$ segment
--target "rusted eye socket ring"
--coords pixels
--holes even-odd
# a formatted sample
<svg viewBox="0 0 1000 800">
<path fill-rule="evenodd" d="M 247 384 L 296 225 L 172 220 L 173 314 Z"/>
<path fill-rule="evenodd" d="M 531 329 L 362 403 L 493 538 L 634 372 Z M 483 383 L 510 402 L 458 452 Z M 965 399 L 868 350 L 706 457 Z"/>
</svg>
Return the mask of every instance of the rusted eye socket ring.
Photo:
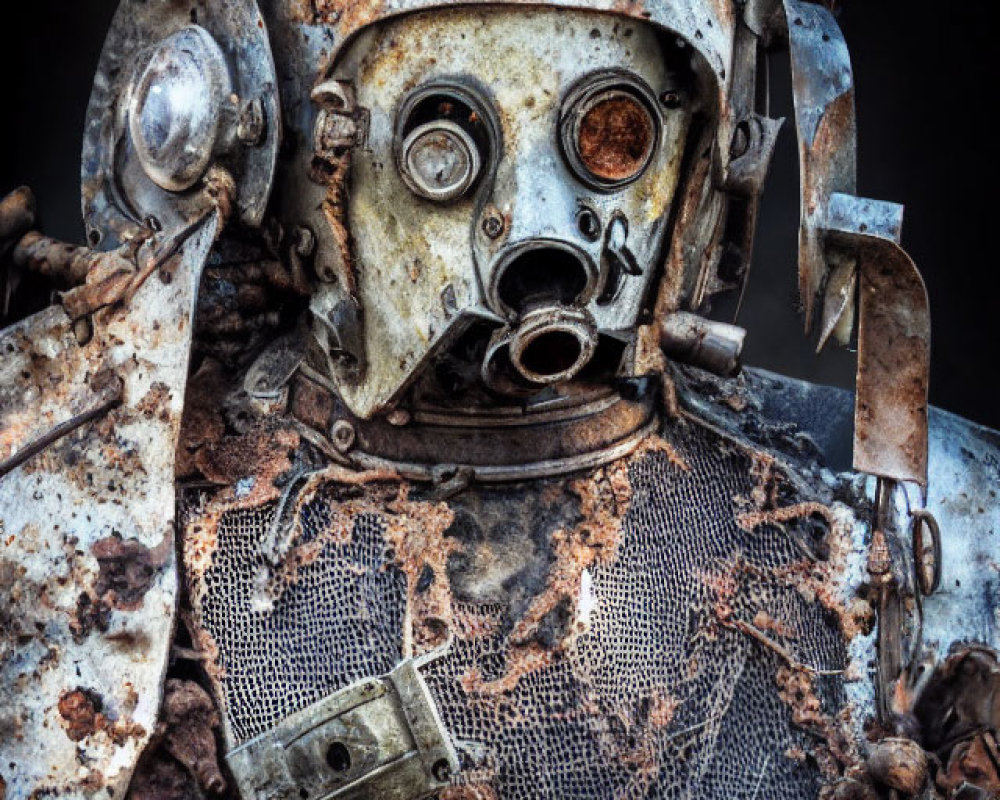
<svg viewBox="0 0 1000 800">
<path fill-rule="evenodd" d="M 475 142 L 461 127 L 445 119 L 417 126 L 407 137 L 402 146 L 401 173 L 404 180 L 412 191 L 428 199 L 444 202 L 460 197 L 475 181 L 481 169 L 481 159 Z"/>
<path fill-rule="evenodd" d="M 449 80 L 442 82 L 433 82 L 417 88 L 403 102 L 397 112 L 394 135 L 396 163 L 401 177 L 408 188 L 418 196 L 440 203 L 452 202 L 466 195 L 489 165 L 496 138 L 495 122 L 482 98 L 482 91 Z"/>
<path fill-rule="evenodd" d="M 651 91 L 637 81 L 618 75 L 612 75 L 590 82 L 571 93 L 566 102 L 560 125 L 560 135 L 563 152 L 571 168 L 585 184 L 600 191 L 611 191 L 627 185 L 642 175 L 652 159 L 659 136 L 659 121 L 654 110 L 656 106 Z"/>
</svg>

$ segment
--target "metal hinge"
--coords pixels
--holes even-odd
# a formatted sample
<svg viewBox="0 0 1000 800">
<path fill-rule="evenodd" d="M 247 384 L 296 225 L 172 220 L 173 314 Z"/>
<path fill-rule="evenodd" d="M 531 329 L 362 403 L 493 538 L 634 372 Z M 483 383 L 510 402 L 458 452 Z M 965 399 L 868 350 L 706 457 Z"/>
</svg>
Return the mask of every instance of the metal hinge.
<svg viewBox="0 0 1000 800">
<path fill-rule="evenodd" d="M 363 679 L 290 716 L 268 732 L 228 753 L 227 760 L 245 800 L 420 800 L 449 785 L 450 779 L 460 769 L 457 754 L 431 695 L 417 668 L 445 654 L 439 651 L 402 662 L 390 674 L 377 678 Z"/>
</svg>

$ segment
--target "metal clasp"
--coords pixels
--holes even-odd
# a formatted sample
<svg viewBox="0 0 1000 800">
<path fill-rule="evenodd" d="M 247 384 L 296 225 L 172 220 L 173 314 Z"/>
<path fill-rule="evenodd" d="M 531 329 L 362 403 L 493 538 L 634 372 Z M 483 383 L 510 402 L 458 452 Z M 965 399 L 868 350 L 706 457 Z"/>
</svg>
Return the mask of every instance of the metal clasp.
<svg viewBox="0 0 1000 800">
<path fill-rule="evenodd" d="M 257 800 L 360 800 L 374 797 L 383 800 L 419 800 L 447 786 L 459 767 L 457 754 L 431 695 L 417 668 L 446 654 L 444 649 L 402 662 L 390 674 L 377 678 L 363 679 L 286 718 L 273 729 L 231 751 L 226 758 L 243 796 Z"/>
</svg>

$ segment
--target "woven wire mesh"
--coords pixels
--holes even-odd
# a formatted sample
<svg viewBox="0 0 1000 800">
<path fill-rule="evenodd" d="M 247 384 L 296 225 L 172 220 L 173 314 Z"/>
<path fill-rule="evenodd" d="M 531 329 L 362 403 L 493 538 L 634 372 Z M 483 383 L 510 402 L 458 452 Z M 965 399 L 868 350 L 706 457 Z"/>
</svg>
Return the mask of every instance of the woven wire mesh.
<svg viewBox="0 0 1000 800">
<path fill-rule="evenodd" d="M 630 499 L 613 555 L 587 568 L 588 608 L 557 608 L 570 621 L 528 644 L 535 661 L 512 678 L 513 650 L 527 646 L 514 639 L 526 585 L 539 591 L 559 568 L 551 548 L 537 547 L 531 582 L 508 576 L 501 593 L 478 598 L 453 592 L 449 653 L 424 669 L 448 730 L 465 756 L 465 768 L 445 800 L 557 798 L 755 798 L 759 800 L 816 797 L 821 780 L 815 737 L 793 724 L 793 712 L 776 679 L 791 653 L 797 663 L 821 670 L 842 668 L 845 657 L 842 633 L 821 605 L 786 576 L 804 557 L 785 532 L 770 524 L 747 530 L 736 523 L 754 489 L 750 455 L 698 426 L 682 426 L 666 433 L 685 470 L 657 451 L 630 460 L 627 467 Z M 190 583 L 195 619 L 218 647 L 218 684 L 234 745 L 261 733 L 283 717 L 360 678 L 387 673 L 402 657 L 408 584 L 384 535 L 392 512 L 356 515 L 349 538 L 325 535 L 338 490 L 334 486 L 318 491 L 302 509 L 298 545 L 320 542 L 316 556 L 285 580 L 271 608 L 261 609 L 254 599 L 262 562 L 259 544 L 273 512 L 269 507 L 222 515 L 212 565 Z M 455 586 L 471 580 L 461 572 L 494 552 L 512 521 L 534 518 L 549 523 L 554 480 L 499 490 L 475 488 L 455 508 L 489 510 L 475 536 L 462 535 L 461 557 L 450 559 L 448 577 Z M 832 718 L 845 702 L 839 676 L 812 679 L 820 712 Z M 785 657 L 733 625 L 734 620 L 753 625 L 781 644 Z M 497 508 L 511 507 L 507 521 L 497 521 Z"/>
</svg>

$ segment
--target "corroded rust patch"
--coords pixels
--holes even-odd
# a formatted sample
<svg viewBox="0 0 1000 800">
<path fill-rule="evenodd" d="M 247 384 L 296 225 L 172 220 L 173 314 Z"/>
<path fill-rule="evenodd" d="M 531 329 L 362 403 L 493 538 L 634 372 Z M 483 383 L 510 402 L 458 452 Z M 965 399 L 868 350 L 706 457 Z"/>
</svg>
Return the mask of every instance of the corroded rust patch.
<svg viewBox="0 0 1000 800">
<path fill-rule="evenodd" d="M 79 687 L 63 694 L 58 701 L 58 711 L 67 737 L 76 743 L 98 734 L 105 734 L 117 745 L 132 737 L 142 738 L 146 735 L 145 728 L 124 716 L 111 720 L 104 712 L 104 701 L 100 694 L 90 689 Z"/>
<path fill-rule="evenodd" d="M 91 691 L 79 688 L 63 695 L 58 702 L 58 707 L 60 715 L 64 721 L 66 734 L 72 741 L 80 741 L 93 734 L 97 731 L 97 718 L 103 706 L 103 702 L 99 695 Z"/>
<path fill-rule="evenodd" d="M 578 154 L 584 166 L 597 177 L 605 180 L 616 181 L 631 178 L 645 165 L 650 153 L 654 137 L 654 125 L 650 114 L 640 102 L 634 98 L 618 94 L 600 100 L 587 110 L 580 120 L 577 141 Z"/>
<path fill-rule="evenodd" d="M 224 485 L 234 485 L 243 478 L 252 478 L 253 483 L 246 501 L 248 506 L 266 502 L 277 495 L 274 480 L 292 468 L 290 454 L 299 446 L 299 435 L 289 428 L 260 425 L 243 434 L 223 438 L 198 450 L 194 460 L 199 471 L 210 481 Z"/>
<path fill-rule="evenodd" d="M 157 575 L 170 557 L 172 542 L 167 536 L 154 548 L 150 549 L 134 538 L 124 539 L 119 535 L 112 535 L 93 543 L 92 552 L 98 563 L 100 572 L 93 589 L 100 600 L 110 606 L 125 610 L 133 610 L 142 604 L 143 598 L 156 579 Z"/>
<path fill-rule="evenodd" d="M 859 763 L 860 756 L 847 728 L 848 717 L 843 713 L 837 717 L 831 717 L 823 711 L 822 703 L 816 691 L 815 676 L 804 670 L 782 665 L 775 674 L 781 700 L 789 707 L 795 725 L 814 734 L 819 740 L 812 753 L 825 777 L 831 780 L 839 777 L 844 770 Z"/>
</svg>

